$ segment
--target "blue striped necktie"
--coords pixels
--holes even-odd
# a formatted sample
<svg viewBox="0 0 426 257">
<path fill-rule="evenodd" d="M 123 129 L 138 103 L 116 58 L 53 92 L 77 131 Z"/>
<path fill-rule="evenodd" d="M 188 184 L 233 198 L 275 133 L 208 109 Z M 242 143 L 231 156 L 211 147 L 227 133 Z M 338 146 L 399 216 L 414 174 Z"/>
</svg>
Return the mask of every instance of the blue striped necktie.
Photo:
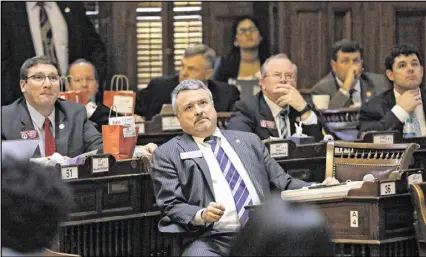
<svg viewBox="0 0 426 257">
<path fill-rule="evenodd" d="M 248 210 L 244 210 L 244 206 L 253 204 L 247 188 L 243 180 L 229 158 L 217 141 L 217 137 L 213 136 L 205 139 L 204 141 L 211 144 L 211 148 L 216 158 L 232 192 L 237 212 L 241 226 L 245 225 L 248 219 Z"/>
</svg>

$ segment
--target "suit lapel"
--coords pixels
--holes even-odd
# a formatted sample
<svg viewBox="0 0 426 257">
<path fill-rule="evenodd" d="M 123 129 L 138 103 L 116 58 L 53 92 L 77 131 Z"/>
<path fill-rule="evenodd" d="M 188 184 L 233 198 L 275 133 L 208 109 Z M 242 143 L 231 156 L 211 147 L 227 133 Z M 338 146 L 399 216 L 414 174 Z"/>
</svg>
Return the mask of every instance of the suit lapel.
<svg viewBox="0 0 426 257">
<path fill-rule="evenodd" d="M 265 100 L 262 93 L 259 93 L 258 98 L 259 96 L 259 112 L 260 118 L 259 122 L 261 122 L 261 120 L 265 120 L 274 122 L 275 126 L 275 129 L 270 128 L 268 127 L 263 129 L 267 130 L 271 136 L 276 137 L 278 137 L 279 136 L 278 131 L 277 124 L 275 124 L 275 120 L 270 109 Z"/>
<path fill-rule="evenodd" d="M 375 89 L 373 85 L 373 83 L 369 83 L 368 79 L 364 76 L 362 76 L 360 80 L 361 98 L 362 103 L 364 103 L 368 101 L 371 97 L 375 95 Z"/>
<path fill-rule="evenodd" d="M 74 17 L 75 14 L 72 12 L 76 12 L 69 4 L 68 2 L 63 2 L 57 1 L 58 8 L 59 8 L 64 18 L 67 25 L 68 37 L 68 41 L 69 61 L 70 63 L 75 60 L 74 55 L 75 52 L 80 52 L 80 50 L 76 50 L 76 48 L 80 45 L 73 41 L 78 40 L 79 35 L 76 35 L 76 34 L 78 30 L 76 32 Z"/>
<path fill-rule="evenodd" d="M 214 193 L 210 171 L 206 161 L 205 158 L 193 158 L 192 160 L 198 165 L 199 169 L 203 174 L 208 186 L 208 189 L 213 197 L 214 199 Z M 183 134 L 183 135 L 179 137 L 178 145 L 182 148 L 183 152 L 200 151 L 199 147 L 198 146 L 191 136 L 187 134 Z M 180 156 L 176 157 L 180 159 Z"/>
<path fill-rule="evenodd" d="M 31 32 L 29 22 L 27 10 L 25 2 L 16 2 L 14 7 L 15 11 L 11 11 L 15 14 L 14 24 L 13 28 L 20 32 L 18 37 L 25 44 L 19 43 L 15 44 L 16 50 L 23 56 L 35 56 L 35 51 Z"/>
<path fill-rule="evenodd" d="M 20 103 L 18 103 L 19 107 L 18 106 L 18 111 L 20 119 L 21 126 L 19 131 L 17 131 L 16 139 L 17 138 L 21 138 L 21 136 L 20 132 L 27 131 L 35 130 L 34 126 L 29 113 L 26 102 L 24 98 L 22 98 Z M 41 155 L 40 150 L 38 145 L 33 155 L 33 157 L 40 157 Z M 38 136 L 41 137 L 41 135 Z"/>
<path fill-rule="evenodd" d="M 259 165 L 254 162 L 253 163 L 253 158 L 249 158 L 252 156 L 247 155 L 247 149 L 251 148 L 250 147 L 250 146 L 246 144 L 246 142 L 239 137 L 227 132 L 228 131 L 221 130 L 221 132 L 235 151 L 240 159 L 240 160 L 248 174 L 256 190 L 259 197 L 262 202 L 265 197 L 261 186 L 258 182 L 254 173 L 253 167 L 257 167 Z"/>
<path fill-rule="evenodd" d="M 422 88 L 421 89 L 421 94 L 422 98 L 423 108 L 425 118 L 426 120 L 426 90 Z"/>
<path fill-rule="evenodd" d="M 60 153 L 62 155 L 67 155 L 68 149 L 68 144 L 70 128 L 67 117 L 65 115 L 61 107 L 59 102 L 57 101 L 55 105 L 56 110 L 55 113 L 55 136 L 56 152 Z"/>
</svg>

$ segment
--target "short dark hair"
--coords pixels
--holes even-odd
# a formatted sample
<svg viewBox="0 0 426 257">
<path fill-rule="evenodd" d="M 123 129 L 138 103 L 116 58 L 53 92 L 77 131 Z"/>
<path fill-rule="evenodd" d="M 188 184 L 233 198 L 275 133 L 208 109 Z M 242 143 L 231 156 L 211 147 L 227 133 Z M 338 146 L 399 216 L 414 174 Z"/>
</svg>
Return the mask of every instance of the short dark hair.
<svg viewBox="0 0 426 257">
<path fill-rule="evenodd" d="M 58 231 L 60 221 L 62 221 L 71 206 L 71 192 L 65 183 L 61 180 L 60 173 L 53 165 L 31 162 L 24 162 L 16 159 L 10 156 L 5 156 L 2 160 L 1 212 L 2 218 L 1 235 L 2 245 L 16 251 L 23 253 L 41 251 L 46 247 L 50 247 Z"/>
<path fill-rule="evenodd" d="M 396 57 L 403 55 L 407 56 L 413 54 L 417 56 L 419 60 L 421 65 L 423 66 L 423 64 L 421 56 L 419 52 L 413 45 L 409 44 L 401 44 L 394 46 L 389 52 L 385 59 L 385 68 L 388 70 L 392 70 L 392 67 L 394 63 Z"/>
<path fill-rule="evenodd" d="M 354 53 L 359 51 L 361 56 L 361 60 L 363 57 L 363 49 L 357 41 L 350 40 L 346 39 L 342 39 L 334 44 L 332 50 L 332 57 L 331 55 L 332 60 L 337 61 L 337 54 L 339 50 L 340 50 L 345 53 Z"/>
<path fill-rule="evenodd" d="M 22 80 L 26 80 L 28 75 L 28 70 L 33 67 L 39 64 L 45 64 L 54 66 L 59 73 L 59 71 L 58 66 L 52 62 L 50 58 L 46 56 L 36 56 L 26 60 L 22 65 L 20 71 L 20 79 Z"/>
<path fill-rule="evenodd" d="M 70 68 L 74 65 L 82 63 L 88 64 L 89 65 L 93 68 L 94 72 L 95 79 L 98 80 L 98 73 L 96 67 L 89 61 L 83 58 L 79 58 L 81 59 L 78 59 L 71 63 L 68 67 L 67 72 L 67 76 L 71 74 L 69 74 L 70 72 Z"/>
</svg>

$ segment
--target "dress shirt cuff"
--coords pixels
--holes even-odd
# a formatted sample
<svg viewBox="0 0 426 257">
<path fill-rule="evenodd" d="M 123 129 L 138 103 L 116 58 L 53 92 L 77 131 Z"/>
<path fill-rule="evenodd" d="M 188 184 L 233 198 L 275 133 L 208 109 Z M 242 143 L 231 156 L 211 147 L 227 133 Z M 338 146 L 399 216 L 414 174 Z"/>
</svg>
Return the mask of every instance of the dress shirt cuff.
<svg viewBox="0 0 426 257">
<path fill-rule="evenodd" d="M 85 107 L 87 112 L 87 116 L 89 120 L 90 118 L 96 110 L 97 109 L 97 105 L 95 103 L 91 102 L 90 102 L 86 104 Z"/>
<path fill-rule="evenodd" d="M 401 106 L 397 105 L 395 105 L 391 110 L 400 121 L 404 123 L 409 117 L 409 113 L 404 110 Z"/>
<path fill-rule="evenodd" d="M 201 213 L 206 209 L 202 208 L 204 209 L 200 209 L 195 215 L 192 219 L 191 221 L 192 225 L 197 226 L 201 226 L 205 225 L 205 223 L 203 219 L 201 217 Z"/>
<path fill-rule="evenodd" d="M 350 97 L 350 96 L 349 92 L 341 88 L 338 90 L 344 95 L 348 97 Z"/>
<path fill-rule="evenodd" d="M 310 113 L 311 112 L 309 116 L 306 120 L 301 121 L 303 125 L 314 125 L 318 123 L 318 119 L 315 113 L 311 109 Z"/>
</svg>

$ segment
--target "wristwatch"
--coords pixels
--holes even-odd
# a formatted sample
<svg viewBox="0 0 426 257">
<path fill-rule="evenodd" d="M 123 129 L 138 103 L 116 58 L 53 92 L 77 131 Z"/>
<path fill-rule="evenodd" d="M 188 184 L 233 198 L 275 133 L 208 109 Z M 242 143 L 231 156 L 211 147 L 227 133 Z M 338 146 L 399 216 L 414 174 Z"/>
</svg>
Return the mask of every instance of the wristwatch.
<svg viewBox="0 0 426 257">
<path fill-rule="evenodd" d="M 301 116 L 312 109 L 310 105 L 308 104 L 306 104 L 305 108 L 300 111 L 299 114 Z"/>
</svg>

